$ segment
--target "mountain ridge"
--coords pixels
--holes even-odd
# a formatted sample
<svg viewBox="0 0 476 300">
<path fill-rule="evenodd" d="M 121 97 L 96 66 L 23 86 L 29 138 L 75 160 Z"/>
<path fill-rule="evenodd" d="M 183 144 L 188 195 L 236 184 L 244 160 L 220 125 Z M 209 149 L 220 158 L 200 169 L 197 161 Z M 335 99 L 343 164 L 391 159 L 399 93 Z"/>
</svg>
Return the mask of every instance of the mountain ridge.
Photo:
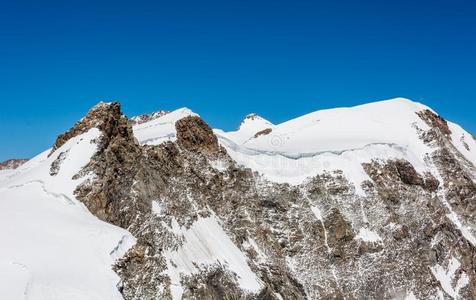
<svg viewBox="0 0 476 300">
<path fill-rule="evenodd" d="M 28 161 L 28 159 L 9 159 L 2 162 L 0 162 L 0 170 L 12 170 L 17 168 Z"/>
<path fill-rule="evenodd" d="M 30 189 L 39 189 L 36 193 L 56 203 L 58 212 L 87 208 L 76 219 L 95 220 L 92 229 L 107 232 L 107 252 L 88 252 L 89 270 L 102 269 L 98 283 L 84 282 L 90 292 L 101 298 L 111 292 L 99 285 L 108 282 L 117 289 L 116 298 L 135 299 L 223 299 L 275 299 L 370 298 L 377 299 L 412 298 L 476 298 L 476 215 L 476 155 L 476 143 L 461 127 L 445 120 L 427 106 L 400 98 L 355 107 L 318 111 L 275 125 L 266 121 L 248 131 L 226 132 L 211 128 L 198 115 L 187 109 L 179 109 L 138 124 L 127 119 L 121 112 L 119 103 L 100 104 L 57 140 L 52 148 L 5 176 L 0 173 L 0 194 L 6 206 L 22 195 L 32 195 Z M 36 270 L 27 250 L 22 256 L 0 249 L 0 257 L 24 264 L 38 279 L 45 275 Z M 61 295 L 70 288 L 80 295 L 87 293 L 69 281 L 56 278 L 51 291 Z M 33 286 L 30 296 L 39 299 L 47 285 L 36 285 L 26 278 L 25 285 Z M 113 264 L 114 274 L 107 264 L 96 263 L 95 256 Z M 70 234 L 83 232 L 75 226 L 65 226 Z M 76 266 L 70 266 L 78 277 L 82 271 Z M 70 223 L 55 215 L 53 220 Z M 3 230 L 0 237 L 11 239 Z M 95 245 L 102 245 L 100 241 L 88 240 Z M 57 258 L 60 262 L 65 257 L 58 253 Z M 268 128 L 272 130 L 256 135 Z"/>
</svg>

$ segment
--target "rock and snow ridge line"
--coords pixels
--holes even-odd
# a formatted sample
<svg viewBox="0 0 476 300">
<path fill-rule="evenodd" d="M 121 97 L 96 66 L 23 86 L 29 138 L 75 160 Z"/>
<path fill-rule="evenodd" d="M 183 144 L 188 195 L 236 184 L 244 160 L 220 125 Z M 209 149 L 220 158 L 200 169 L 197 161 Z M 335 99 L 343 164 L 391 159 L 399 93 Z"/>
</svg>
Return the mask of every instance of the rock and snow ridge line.
<svg viewBox="0 0 476 300">
<path fill-rule="evenodd" d="M 71 183 L 69 181 L 71 174 L 75 175 L 80 168 L 91 158 L 86 155 L 83 157 L 78 155 L 79 153 L 86 152 L 91 154 L 90 148 L 88 146 L 88 141 L 90 145 L 94 145 L 94 140 L 99 137 L 87 138 L 85 140 L 83 135 L 79 135 L 77 140 L 76 137 L 72 137 L 73 142 L 68 141 L 58 149 L 51 154 L 51 156 L 43 160 L 40 164 L 44 164 L 42 168 L 46 170 L 47 172 L 39 171 L 34 171 L 41 168 L 37 166 L 32 166 L 26 167 L 11 176 L 6 179 L 9 183 L 8 187 L 13 187 L 13 190 L 22 190 L 29 191 L 32 187 L 37 185 L 36 182 L 43 186 L 40 188 L 46 193 L 45 197 L 51 200 L 57 198 L 58 195 L 71 195 L 71 188 L 77 186 L 77 182 Z M 293 123 L 292 126 L 288 125 L 278 128 L 274 127 L 274 131 L 280 134 L 284 133 L 294 139 L 296 143 L 304 137 L 295 134 L 303 128 L 308 128 L 305 130 L 309 131 L 309 127 L 313 127 L 318 126 L 314 123 L 322 124 L 322 115 L 317 123 L 313 117 L 308 119 L 303 122 Z M 244 149 L 245 153 L 249 149 L 254 152 L 253 157 L 260 156 L 266 157 L 275 156 L 273 150 L 269 150 L 270 146 L 275 148 L 277 146 L 272 144 L 263 146 L 262 139 L 266 139 L 267 137 L 260 136 L 262 137 L 255 137 L 256 141 L 249 139 L 245 141 L 246 145 L 240 148 L 234 148 L 237 149 Z M 365 159 L 379 157 L 386 158 L 400 155 L 406 158 L 408 157 L 408 152 L 398 154 L 392 153 L 386 143 L 383 143 L 370 148 L 377 152 L 369 152 L 365 145 L 362 149 L 359 149 L 359 155 L 357 156 L 363 155 Z M 149 135 L 153 136 L 159 133 L 165 132 L 172 137 L 176 135 L 174 125 L 174 118 L 171 118 L 168 122 L 158 121 L 153 124 L 147 124 L 148 122 L 140 125 L 147 125 L 142 127 L 145 130 L 150 129 Z M 116 253 L 117 249 L 123 249 L 122 245 L 127 239 L 123 238 L 131 235 L 120 231 L 120 234 L 113 234 L 111 241 L 103 248 L 108 248 L 106 252 L 116 257 L 121 256 L 120 254 Z M 356 157 L 342 155 L 337 160 L 329 161 L 329 164 L 322 169 L 318 169 L 319 172 L 331 169 L 340 169 L 341 167 L 349 164 L 349 162 L 356 166 L 360 164 L 360 160 L 357 160 Z M 64 182 L 60 179 L 50 179 L 51 175 L 47 176 L 48 168 L 43 167 L 51 165 L 51 162 L 57 159 L 61 153 L 66 153 L 65 160 L 61 162 L 59 172 L 56 176 L 59 178 L 65 177 L 69 180 Z M 251 169 L 258 170 L 263 174 L 274 175 L 278 168 L 269 170 L 265 169 L 263 170 L 255 166 L 265 166 L 270 162 L 263 160 L 245 160 L 249 157 L 245 156 L 244 157 L 243 165 L 251 166 Z M 309 149 L 318 150 L 320 149 L 320 145 L 313 145 L 303 145 L 304 149 L 297 149 L 294 144 L 293 147 L 283 147 L 287 149 L 282 150 L 285 155 L 288 153 L 309 153 Z M 331 151 L 345 151 L 340 154 L 344 154 L 348 151 L 351 152 L 355 152 L 355 149 L 346 149 L 349 145 L 342 147 L 344 145 L 337 143 L 331 143 L 323 149 L 340 149 Z M 419 148 L 421 145 L 416 146 L 412 144 L 408 148 L 417 153 L 414 159 L 417 163 L 421 163 L 424 167 L 429 167 L 423 164 L 425 163 L 420 161 L 421 157 L 417 155 L 422 153 Z M 191 260 L 184 262 L 186 266 L 192 261 L 203 259 L 205 264 L 212 259 L 209 257 L 202 257 L 202 254 L 198 253 L 199 254 L 194 253 Z M 350 172 L 347 177 L 352 178 L 352 174 L 358 178 L 354 182 L 359 182 L 359 176 L 363 176 L 357 167 L 353 167 L 345 171 Z M 356 237 L 366 240 L 378 241 L 378 238 L 368 232 L 363 232 Z M 183 231 L 182 235 L 187 235 L 192 234 L 194 237 L 197 230 L 200 237 L 202 231 L 199 223 L 196 225 L 200 228 L 194 228 L 191 232 L 184 230 Z M 279 174 L 284 181 L 289 181 L 289 178 L 294 176 L 296 174 L 287 173 Z M 458 293 L 460 288 L 464 285 L 465 281 L 464 279 L 458 287 L 453 290 L 448 289 L 449 293 Z M 316 156 L 322 157 L 330 154 L 335 156 L 335 153 L 323 152 L 316 151 Z M 463 143 L 457 145 L 460 145 L 465 149 L 469 148 L 471 150 L 467 150 L 470 156 L 473 149 L 469 143 L 467 148 Z M 185 249 L 180 249 L 179 253 L 189 253 L 190 248 L 186 248 L 189 243 L 185 243 Z M 305 179 L 313 176 L 314 173 L 309 173 L 307 174 L 298 174 Z M 191 111 L 186 111 L 182 114 L 177 114 L 176 118 L 180 119 L 181 116 L 186 115 L 190 115 Z M 239 273 L 241 279 L 247 274 L 248 270 L 242 270 Z M 315 156 L 309 157 L 303 156 L 305 157 L 297 157 L 292 159 L 295 160 L 314 158 Z M 59 191 L 54 187 L 65 184 L 66 188 Z M 82 163 L 78 164 L 74 164 L 75 159 L 67 159 L 70 158 L 78 158 Z M 318 219 L 320 214 L 315 208 L 313 211 Z M 134 133 L 141 132 L 140 128 L 134 127 Z M 217 224 L 221 229 L 218 220 L 215 225 L 210 225 L 208 229 L 213 228 Z M 242 265 L 244 260 L 242 257 L 235 260 L 236 261 L 240 261 Z M 361 141 L 354 141 L 350 144 L 362 144 Z M 441 274 L 442 272 L 435 268 L 435 274 Z M 104 251 L 100 251 L 97 255 L 102 256 Z M 411 120 L 413 122 L 405 125 L 412 125 L 417 121 Z M 0 186 L 2 186 L 4 180 L 0 179 Z M 242 283 L 242 288 L 248 285 L 247 283 Z M 235 139 L 234 144 L 239 145 L 239 142 Z M 35 174 L 40 174 L 41 179 L 34 179 L 39 177 Z M 252 281 L 251 285 L 256 285 L 256 281 Z M 171 253 L 171 256 L 178 255 L 177 253 Z M 227 259 L 222 257 L 222 261 L 228 261 Z M 340 138 L 346 138 L 346 136 L 337 136 Z M 161 118 L 161 117 L 151 121 L 151 122 L 155 121 Z M 114 278 L 109 281 L 114 283 Z M 71 202 L 75 200 L 73 195 Z M 402 145 L 399 143 L 395 143 L 395 145 Z M 233 248 L 232 252 L 238 250 Z M 288 159 L 291 158 L 280 155 Z M 311 169 L 316 167 L 311 165 Z M 272 125 L 278 127 L 281 125 Z M 232 265 L 236 265 L 236 263 L 231 263 Z M 251 290 L 255 289 L 257 287 L 255 286 Z M 95 232 L 96 228 L 91 231 Z M 418 124 L 418 126 L 422 126 L 422 124 Z M 170 128 L 172 128 L 172 132 L 170 132 Z M 89 132 L 85 132 L 86 136 Z M 311 139 L 311 143 L 315 141 Z M 24 174 L 26 178 L 22 178 Z M 77 202 L 80 206 L 81 206 L 81 203 Z M 195 270 L 191 270 L 192 274 Z M 27 286 L 31 286 L 29 282 Z M 64 291 L 60 291 L 60 293 L 64 293 Z M 277 145 L 280 146 L 287 146 L 285 145 Z M 294 173 L 297 170 L 293 169 Z M 104 267 L 102 264 L 100 268 Z M 172 273 L 170 277 L 174 276 Z M 1 189 L 0 194 L 3 192 Z M 437 275 L 441 278 L 444 277 Z M 323 136 L 327 138 L 329 136 Z M 92 241 L 95 243 L 98 241 Z M 457 140 L 462 140 L 454 138 Z M 83 146 L 78 146 L 80 144 Z M 198 221 L 194 223 L 195 225 Z M 30 264 L 25 264 L 26 266 Z"/>
<path fill-rule="evenodd" d="M 258 172 L 268 180 L 279 183 L 301 184 L 308 178 L 327 171 L 340 170 L 344 172 L 347 178 L 353 182 L 358 192 L 363 194 L 360 188 L 362 182 L 369 179 L 360 165 L 374 160 L 403 159 L 410 161 L 419 174 L 429 173 L 436 177 L 440 176 L 433 165 L 426 162 L 426 158 L 433 150 L 420 140 L 417 129 L 428 130 L 428 126 L 417 114 L 426 110 L 435 113 L 432 109 L 422 104 L 403 98 L 397 98 L 346 108 L 328 109 L 311 113 L 276 125 L 255 114 L 246 115 L 237 131 L 225 132 L 219 129 L 213 130 L 219 142 L 237 163 Z M 167 140 L 175 140 L 176 134 L 173 124 L 184 116 L 197 115 L 188 109 L 183 108 L 151 121 L 134 127 L 134 133 L 141 144 L 159 144 Z M 476 164 L 476 142 L 469 133 L 454 123 L 448 122 L 448 126 L 451 133 L 451 141 L 461 154 L 474 165 Z M 253 137 L 259 132 L 267 128 L 273 129 L 269 135 Z"/>
<path fill-rule="evenodd" d="M 240 158 L 238 162 L 246 167 L 260 166 L 262 162 L 255 157 L 262 156 L 268 158 L 278 155 L 286 159 L 301 159 L 330 154 L 341 154 L 349 151 L 360 150 L 373 145 L 387 145 L 401 153 L 421 172 L 430 171 L 424 162 L 425 155 L 432 152 L 420 139 L 415 129 L 417 127 L 424 130 L 428 130 L 428 125 L 416 114 L 423 110 L 432 110 L 427 106 L 401 98 L 397 98 L 348 108 L 340 108 L 317 111 L 277 125 L 253 114 L 245 118 L 237 131 L 225 132 L 219 129 L 214 130 L 222 146 Z M 156 145 L 168 140 L 174 140 L 176 134 L 172 124 L 182 117 L 195 114 L 187 109 L 180 109 L 149 122 L 134 127 L 134 133 L 141 144 L 151 144 Z M 464 156 L 475 164 L 476 158 L 476 143 L 473 139 L 469 139 L 470 134 L 449 122 L 450 128 L 454 129 L 452 140 L 456 147 L 462 151 Z M 379 157 L 386 158 L 395 156 L 392 151 L 381 151 Z M 277 177 L 272 171 L 258 170 L 270 179 Z M 255 137 L 255 134 L 267 128 L 272 129 L 270 133 Z"/>
<path fill-rule="evenodd" d="M 12 170 L 16 169 L 28 161 L 28 159 L 8 159 L 8 160 L 1 162 L 0 163 L 0 171 L 5 170 Z"/>
<path fill-rule="evenodd" d="M 278 183 L 301 184 L 309 178 L 328 171 L 338 170 L 343 171 L 346 176 L 354 185 L 358 194 L 365 195 L 359 186 L 369 178 L 362 168 L 362 164 L 375 160 L 404 159 L 410 161 L 419 174 L 430 174 L 438 178 L 439 174 L 434 165 L 427 162 L 427 158 L 434 150 L 421 140 L 418 130 L 429 130 L 429 125 L 418 115 L 422 112 L 427 111 L 435 113 L 431 108 L 404 98 L 397 98 L 346 108 L 340 108 L 317 111 L 276 125 L 255 114 L 250 114 L 242 121 L 237 131 L 225 132 L 216 128 L 214 132 L 221 144 L 238 164 L 256 171 L 268 180 Z M 476 142 L 472 136 L 458 125 L 448 122 L 449 140 L 459 152 L 474 166 L 476 162 Z M 149 126 L 145 124 L 133 129 L 135 133 L 140 131 L 142 127 L 160 127 L 163 123 L 169 126 L 181 116 L 193 114 L 189 109 L 180 109 L 167 118 L 167 122 L 161 122 L 159 117 Z M 154 140 L 152 144 L 158 144 L 167 139 L 173 139 L 176 134 L 173 128 L 167 131 L 167 135 Z M 463 230 L 465 236 L 474 244 L 473 235 L 458 221 L 456 225 Z M 272 130 L 270 134 L 256 137 L 256 133 L 268 128 Z M 151 139 L 141 139 L 141 135 L 136 135 L 140 143 L 149 144 Z M 451 214 L 452 221 L 459 219 Z"/>
<path fill-rule="evenodd" d="M 360 149 L 368 145 L 379 144 L 398 145 L 402 147 L 414 146 L 415 136 L 414 124 L 425 130 L 427 126 L 415 113 L 426 109 L 432 111 L 429 107 L 403 98 L 397 98 L 346 108 L 328 109 L 311 113 L 276 125 L 254 114 L 246 116 L 238 130 L 231 132 L 215 129 L 215 133 L 223 143 L 229 142 L 229 147 L 236 149 L 236 145 L 243 146 L 243 151 L 251 153 L 278 154 L 291 158 L 299 158 L 327 152 L 338 153 L 354 149 Z M 151 121 L 134 126 L 134 133 L 141 144 L 149 144 L 150 140 L 164 138 L 172 141 L 176 133 L 173 124 L 181 118 L 191 115 L 198 115 L 186 108 L 182 108 L 163 115 Z M 452 139 L 458 149 L 464 149 L 467 155 L 473 156 L 475 152 L 472 146 L 475 144 L 474 139 L 470 139 L 471 135 L 453 123 L 449 123 L 452 133 Z M 268 136 L 260 136 L 253 138 L 254 134 L 266 128 L 273 128 L 272 133 Z M 315 131 L 303 140 L 299 131 Z M 151 144 L 158 144 L 164 141 L 159 140 Z M 396 132 L 396 138 L 391 134 Z M 153 136 L 148 140 L 147 135 Z M 351 134 L 358 133 L 357 137 Z M 332 136 L 325 134 L 324 130 Z"/>
<path fill-rule="evenodd" d="M 0 179 L 0 237 L 2 244 L 0 251 L 0 296 L 6 299 L 71 299 L 122 299 L 116 285 L 119 279 L 111 267 L 117 257 L 121 257 L 134 242 L 134 238 L 125 230 L 98 220 L 74 195 L 75 187 L 86 180 L 94 178 L 93 173 L 77 179 L 72 179 L 90 160 L 96 149 L 96 143 L 101 135 L 98 129 L 92 128 L 86 132 L 71 138 L 49 155 L 50 149 L 42 153 Z M 63 153 L 67 153 L 63 157 L 57 175 L 50 174 L 51 166 Z M 1 270 L 11 270 L 8 275 Z M 23 266 L 20 268 L 6 267 L 10 266 Z M 9 229 L 14 228 L 15 235 Z"/>
</svg>

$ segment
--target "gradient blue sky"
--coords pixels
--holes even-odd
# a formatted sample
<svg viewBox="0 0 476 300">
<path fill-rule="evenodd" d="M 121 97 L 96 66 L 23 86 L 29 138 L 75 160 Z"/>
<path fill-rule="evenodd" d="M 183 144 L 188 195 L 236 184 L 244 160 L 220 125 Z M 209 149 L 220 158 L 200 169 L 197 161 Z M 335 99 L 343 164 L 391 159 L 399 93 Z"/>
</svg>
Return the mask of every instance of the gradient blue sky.
<svg viewBox="0 0 476 300">
<path fill-rule="evenodd" d="M 447 119 L 457 122 L 470 131 L 476 133 L 476 1 L 186 1 L 0 1 L 0 161 L 12 157 L 30 157 L 51 146 L 57 134 L 67 129 L 98 101 L 120 100 L 128 116 L 163 109 L 173 109 L 186 106 L 198 113 L 213 127 L 234 129 L 246 113 L 256 112 L 276 123 L 319 109 L 352 105 L 400 96 L 422 102 L 432 107 Z"/>
</svg>

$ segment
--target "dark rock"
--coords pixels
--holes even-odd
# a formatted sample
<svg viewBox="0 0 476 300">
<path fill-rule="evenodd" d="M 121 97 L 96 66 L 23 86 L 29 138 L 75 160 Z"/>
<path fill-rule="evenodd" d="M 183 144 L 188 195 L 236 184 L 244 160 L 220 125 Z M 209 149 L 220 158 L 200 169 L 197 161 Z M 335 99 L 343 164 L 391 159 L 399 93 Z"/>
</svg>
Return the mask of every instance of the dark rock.
<svg viewBox="0 0 476 300">
<path fill-rule="evenodd" d="M 99 103 L 89 111 L 85 117 L 78 122 L 69 130 L 65 133 L 59 135 L 54 144 L 50 154 L 63 145 L 67 141 L 73 137 L 86 132 L 90 129 L 95 127 L 101 130 L 104 134 L 103 143 L 108 143 L 110 137 L 115 136 L 119 134 L 123 135 L 131 133 L 121 132 L 117 132 L 121 130 L 130 130 L 132 129 L 125 124 L 128 123 L 128 119 L 121 114 L 120 105 L 117 101 L 112 103 Z"/>
<path fill-rule="evenodd" d="M 431 127 L 440 130 L 443 134 L 448 135 L 452 134 L 448 126 L 447 121 L 440 116 L 435 114 L 430 110 L 426 109 L 417 113 L 417 115 Z"/>
<path fill-rule="evenodd" d="M 175 125 L 177 133 L 177 142 L 180 146 L 189 151 L 196 151 L 202 153 L 211 155 L 220 153 L 220 149 L 217 138 L 210 127 L 200 118 L 196 116 L 189 116 L 184 118 L 177 121 Z"/>
<path fill-rule="evenodd" d="M 399 175 L 399 176 L 403 183 L 412 185 L 416 185 L 423 186 L 423 178 L 417 173 L 412 164 L 407 161 L 399 160 L 398 160 L 394 162 L 394 163 Z"/>
<path fill-rule="evenodd" d="M 19 167 L 28 161 L 28 159 L 10 159 L 0 163 L 0 170 L 13 169 L 15 169 Z"/>
<path fill-rule="evenodd" d="M 427 174 L 424 181 L 424 187 L 429 191 L 433 192 L 437 190 L 440 184 L 440 182 L 431 174 Z"/>
<path fill-rule="evenodd" d="M 50 167 L 50 175 L 52 176 L 56 176 L 59 172 L 62 163 L 67 156 L 69 151 L 63 151 L 65 152 L 61 152 L 58 156 L 52 163 Z"/>
<path fill-rule="evenodd" d="M 79 186 L 75 192 L 78 198 L 83 201 L 90 211 L 101 219 L 123 227 L 127 228 L 128 218 L 124 216 L 122 207 L 128 199 L 133 180 L 140 164 L 141 150 L 133 135 L 131 126 L 127 119 L 122 115 L 119 104 L 115 102 L 110 104 L 101 103 L 96 106 L 78 123 L 66 133 L 60 136 L 54 146 L 59 148 L 67 137 L 73 137 L 94 127 L 99 128 L 102 133 L 98 146 L 98 150 L 89 163 L 78 176 L 91 172 L 97 175 L 97 179 L 92 183 L 87 182 Z M 144 202 L 141 206 L 148 205 Z"/>
<path fill-rule="evenodd" d="M 258 132 L 254 135 L 254 138 L 256 138 L 263 135 L 267 135 L 271 133 L 272 131 L 272 129 L 271 128 L 267 128 Z"/>
</svg>

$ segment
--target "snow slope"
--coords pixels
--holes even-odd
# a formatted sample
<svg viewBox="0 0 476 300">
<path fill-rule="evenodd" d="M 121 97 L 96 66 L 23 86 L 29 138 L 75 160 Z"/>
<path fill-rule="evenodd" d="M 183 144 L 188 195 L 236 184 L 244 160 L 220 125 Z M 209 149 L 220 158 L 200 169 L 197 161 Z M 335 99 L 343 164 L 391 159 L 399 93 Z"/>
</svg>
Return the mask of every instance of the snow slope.
<svg viewBox="0 0 476 300">
<path fill-rule="evenodd" d="M 166 141 L 175 141 L 176 137 L 175 122 L 185 117 L 193 115 L 193 116 L 197 115 L 187 108 L 181 108 L 166 114 L 162 116 L 147 122 L 133 126 L 134 135 L 138 140 L 141 144 L 156 145 Z"/>
<path fill-rule="evenodd" d="M 0 250 L 0 293 L 3 299 L 121 299 L 117 286 L 118 276 L 112 271 L 111 266 L 116 258 L 121 256 L 134 243 L 134 239 L 127 231 L 98 220 L 80 202 L 75 199 L 73 190 L 87 178 L 72 179 L 89 161 L 96 150 L 95 142 L 100 136 L 100 131 L 94 128 L 81 135 L 74 137 L 48 157 L 49 150 L 37 156 L 21 167 L 0 177 L 0 239 L 2 243 Z M 50 166 L 61 155 L 62 161 L 57 176 L 50 175 Z M 121 249 L 116 249 L 118 244 L 123 245 Z"/>
<path fill-rule="evenodd" d="M 340 108 L 317 111 L 274 126 L 272 132 L 268 135 L 262 135 L 249 140 L 244 145 L 229 134 L 219 135 L 219 139 L 232 158 L 240 164 L 261 173 L 269 180 L 282 183 L 299 184 L 308 178 L 327 171 L 342 170 L 348 179 L 355 184 L 358 192 L 360 183 L 368 178 L 361 166 L 362 163 L 375 159 L 404 158 L 410 161 L 419 172 L 429 171 L 423 160 L 426 153 L 431 152 L 419 138 L 415 126 L 425 130 L 429 128 L 415 113 L 429 107 L 402 98 L 398 98 L 349 108 Z"/>
<path fill-rule="evenodd" d="M 309 178 L 325 171 L 342 170 L 348 179 L 356 185 L 358 193 L 360 183 L 368 178 L 360 165 L 373 159 L 404 158 L 412 163 L 419 173 L 433 172 L 432 166 L 426 164 L 424 158 L 432 150 L 420 139 L 416 128 L 428 130 L 428 125 L 418 117 L 417 112 L 430 108 L 424 105 L 402 98 L 396 98 L 348 108 L 340 108 L 317 111 L 274 126 L 270 134 L 248 139 L 245 144 L 239 139 L 234 139 L 234 133 L 224 133 L 216 132 L 222 145 L 226 148 L 231 157 L 240 164 L 259 172 L 271 181 L 283 183 L 298 184 Z M 452 141 L 456 148 L 469 160 L 476 164 L 476 143 L 471 135 L 455 124 L 447 122 L 452 133 Z"/>
<path fill-rule="evenodd" d="M 215 129 L 215 133 L 219 135 L 227 138 L 232 140 L 236 143 L 240 145 L 246 143 L 254 138 L 255 134 L 263 130 L 268 129 L 273 129 L 275 125 L 263 118 L 255 114 L 249 114 L 244 118 L 239 127 L 238 130 L 230 132 L 225 132 L 219 129 Z"/>
<path fill-rule="evenodd" d="M 393 144 L 414 146 L 417 142 L 415 138 L 415 131 L 411 125 L 416 122 L 421 127 L 425 126 L 415 113 L 429 107 L 403 98 L 397 98 L 391 100 L 376 102 L 349 108 L 340 108 L 317 111 L 277 125 L 273 130 L 273 135 L 281 138 L 281 144 L 271 144 L 268 137 L 262 136 L 248 142 L 246 147 L 258 150 L 278 152 L 288 154 L 294 154 L 331 152 L 335 153 L 351 149 L 359 149 L 371 144 Z"/>
<path fill-rule="evenodd" d="M 281 183 L 300 184 L 308 178 L 327 171 L 342 170 L 347 178 L 356 186 L 357 192 L 361 192 L 360 183 L 368 178 L 361 165 L 374 159 L 403 158 L 411 162 L 419 173 L 433 172 L 432 166 L 426 165 L 424 157 L 432 151 L 418 136 L 417 127 L 423 130 L 429 130 L 428 125 L 415 113 L 430 108 L 422 104 L 403 98 L 396 98 L 348 108 L 339 108 L 316 111 L 280 124 L 275 125 L 261 117 L 254 114 L 248 115 L 242 122 L 238 130 L 229 132 L 218 129 L 213 129 L 221 145 L 225 147 L 228 153 L 237 163 L 258 172 L 271 181 Z M 175 140 L 175 122 L 183 117 L 196 114 L 187 109 L 182 108 L 149 122 L 134 127 L 134 133 L 141 144 L 158 144 L 167 140 Z M 448 122 L 455 147 L 469 160 L 476 164 L 476 143 L 471 135 L 455 124 Z M 270 133 L 256 136 L 255 134 L 265 129 L 271 129 Z"/>
<path fill-rule="evenodd" d="M 448 126 L 451 132 L 451 138 L 453 144 L 457 149 L 465 158 L 474 163 L 476 163 L 476 141 L 473 136 L 458 125 L 452 122 L 448 122 Z"/>
</svg>

